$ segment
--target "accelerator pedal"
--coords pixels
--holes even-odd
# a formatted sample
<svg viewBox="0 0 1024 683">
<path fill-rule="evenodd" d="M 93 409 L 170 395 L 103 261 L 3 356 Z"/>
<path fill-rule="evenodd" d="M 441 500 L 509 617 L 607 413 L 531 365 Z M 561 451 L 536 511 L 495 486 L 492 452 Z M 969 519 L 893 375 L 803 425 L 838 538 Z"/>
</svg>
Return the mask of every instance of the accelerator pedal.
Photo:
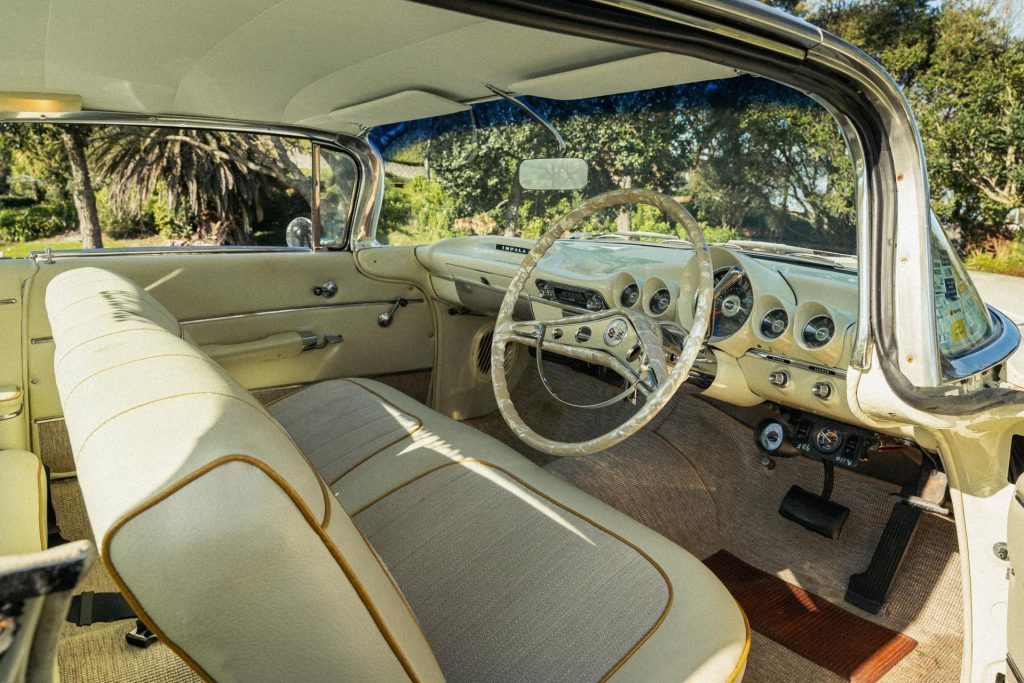
<svg viewBox="0 0 1024 683">
<path fill-rule="evenodd" d="M 850 512 L 848 508 L 830 500 L 834 483 L 834 464 L 823 459 L 824 473 L 823 489 L 820 495 L 808 491 L 797 485 L 793 485 L 784 498 L 779 509 L 780 515 L 803 526 L 813 532 L 834 540 L 838 538 Z"/>
</svg>

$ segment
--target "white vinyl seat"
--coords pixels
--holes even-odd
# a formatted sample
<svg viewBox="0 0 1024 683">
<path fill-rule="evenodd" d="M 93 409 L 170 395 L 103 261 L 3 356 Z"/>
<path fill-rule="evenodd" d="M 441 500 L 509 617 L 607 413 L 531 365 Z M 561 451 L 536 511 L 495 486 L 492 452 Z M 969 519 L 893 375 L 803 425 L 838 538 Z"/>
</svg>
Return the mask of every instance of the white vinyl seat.
<svg viewBox="0 0 1024 683">
<path fill-rule="evenodd" d="M 55 345 L 56 375 L 86 506 L 107 569 L 146 622 L 196 670 L 215 680 L 600 680 L 739 680 L 750 641 L 745 619 L 729 593 L 701 562 L 674 544 L 542 469 L 498 441 L 438 414 L 380 383 L 359 379 L 329 381 L 310 386 L 265 408 L 189 341 L 171 316 L 152 297 L 123 277 L 84 267 L 56 277 L 46 292 Z"/>
</svg>

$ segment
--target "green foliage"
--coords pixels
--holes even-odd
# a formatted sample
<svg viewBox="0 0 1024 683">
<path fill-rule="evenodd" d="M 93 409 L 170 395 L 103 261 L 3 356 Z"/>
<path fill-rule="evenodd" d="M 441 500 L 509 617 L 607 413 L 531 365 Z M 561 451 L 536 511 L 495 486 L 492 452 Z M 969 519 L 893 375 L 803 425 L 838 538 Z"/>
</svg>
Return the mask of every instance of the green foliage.
<svg viewBox="0 0 1024 683">
<path fill-rule="evenodd" d="M 64 202 L 54 202 L 45 202 L 25 207 L 7 208 L 0 209 L 0 241 L 21 242 L 36 240 L 76 228 L 76 216 L 73 206 Z"/>
<path fill-rule="evenodd" d="M 1014 240 L 995 238 L 989 240 L 983 248 L 975 249 L 968 253 L 963 263 L 968 269 L 1017 276 L 1024 276 L 1024 246 L 1019 239 Z"/>
<path fill-rule="evenodd" d="M 422 176 L 417 176 L 403 183 L 388 179 L 385 186 L 384 206 L 378 222 L 377 239 L 383 244 L 404 244 L 432 242 L 458 233 L 452 228 L 457 215 L 455 200 L 447 194 L 441 185 Z"/>
</svg>

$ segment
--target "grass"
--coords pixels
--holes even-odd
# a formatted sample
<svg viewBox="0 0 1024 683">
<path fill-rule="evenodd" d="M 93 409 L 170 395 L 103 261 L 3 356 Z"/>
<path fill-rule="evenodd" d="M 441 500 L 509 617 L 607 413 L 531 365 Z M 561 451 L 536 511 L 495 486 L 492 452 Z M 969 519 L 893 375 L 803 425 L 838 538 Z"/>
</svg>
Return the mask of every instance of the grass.
<svg viewBox="0 0 1024 683">
<path fill-rule="evenodd" d="M 964 264 L 968 270 L 979 271 L 1017 276 L 1024 276 L 1024 244 L 1016 240 L 993 238 L 986 241 L 982 248 L 970 251 L 964 260 Z"/>
</svg>

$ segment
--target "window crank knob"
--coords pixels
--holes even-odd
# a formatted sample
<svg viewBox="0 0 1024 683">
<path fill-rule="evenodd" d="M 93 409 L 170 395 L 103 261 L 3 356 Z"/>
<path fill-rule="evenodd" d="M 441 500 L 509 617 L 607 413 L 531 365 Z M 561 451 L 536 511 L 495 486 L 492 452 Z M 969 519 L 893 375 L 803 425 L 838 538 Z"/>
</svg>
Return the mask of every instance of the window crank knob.
<svg viewBox="0 0 1024 683">
<path fill-rule="evenodd" d="M 337 293 L 338 289 L 337 285 L 332 281 L 328 281 L 321 285 L 314 286 L 312 292 L 317 296 L 323 296 L 327 298 L 333 297 Z"/>
</svg>

